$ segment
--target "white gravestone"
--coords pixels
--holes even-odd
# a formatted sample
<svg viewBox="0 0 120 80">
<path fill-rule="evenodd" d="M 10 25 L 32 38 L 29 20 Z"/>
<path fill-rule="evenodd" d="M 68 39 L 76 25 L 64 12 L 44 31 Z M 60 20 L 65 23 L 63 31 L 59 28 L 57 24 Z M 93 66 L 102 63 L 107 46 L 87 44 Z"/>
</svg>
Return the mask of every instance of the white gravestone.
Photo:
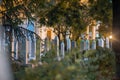
<svg viewBox="0 0 120 80">
<path fill-rule="evenodd" d="M 57 57 L 58 61 L 60 61 L 60 57 L 59 50 L 59 39 L 56 35 L 57 47 Z"/>
<path fill-rule="evenodd" d="M 104 47 L 104 41 L 101 37 L 99 40 L 98 38 L 98 46 L 103 47 Z"/>
<path fill-rule="evenodd" d="M 61 57 L 64 58 L 65 54 L 65 49 L 64 42 L 61 42 Z"/>
<path fill-rule="evenodd" d="M 84 47 L 83 45 L 85 51 L 86 49 L 86 40 L 84 40 Z"/>
<path fill-rule="evenodd" d="M 86 41 L 86 50 L 90 50 L 90 43 L 88 39 Z"/>
<path fill-rule="evenodd" d="M 71 50 L 71 40 L 68 38 L 66 38 L 67 46 L 67 51 Z"/>
<path fill-rule="evenodd" d="M 29 43 L 29 60 L 36 60 L 36 40 L 35 35 L 33 41 L 30 37 L 29 41 L 28 45 Z"/>
<path fill-rule="evenodd" d="M 85 40 L 81 39 L 80 44 L 80 51 L 83 51 L 84 49 L 84 41 Z"/>
<path fill-rule="evenodd" d="M 69 38 L 66 38 L 67 48 L 67 52 L 69 49 Z"/>
<path fill-rule="evenodd" d="M 69 47 L 68 45 L 69 50 L 71 50 L 71 41 L 72 40 L 68 39 L 69 42 L 68 43 Z"/>
<path fill-rule="evenodd" d="M 30 36 L 29 38 L 28 43 L 27 47 L 28 45 L 28 50 L 29 60 L 31 60 L 31 53 L 32 55 L 31 51 L 32 47 L 31 49 L 32 45 L 31 44 L 32 42 Z"/>
<path fill-rule="evenodd" d="M 110 48 L 109 43 L 109 38 L 106 38 L 106 48 Z"/>
<path fill-rule="evenodd" d="M 15 39 L 14 34 L 14 30 L 12 30 L 12 56 L 14 59 L 15 55 Z"/>
<path fill-rule="evenodd" d="M 0 65 L 1 63 L 0 68 L 0 80 L 13 80 L 13 76 L 11 72 L 12 72 L 9 61 L 9 57 L 8 56 L 10 55 L 7 54 L 8 50 L 7 51 L 8 48 L 6 43 L 5 42 L 5 32 L 4 28 L 0 23 Z"/>
<path fill-rule="evenodd" d="M 96 49 L 96 40 L 93 40 L 92 43 L 92 49 Z"/>
<path fill-rule="evenodd" d="M 18 41 L 16 39 L 15 46 L 15 58 L 17 61 L 18 57 Z"/>
<path fill-rule="evenodd" d="M 101 37 L 101 47 L 104 47 L 104 41 Z"/>
<path fill-rule="evenodd" d="M 97 39 L 98 43 L 98 46 L 100 46 L 100 39 Z"/>
<path fill-rule="evenodd" d="M 76 43 L 77 42 L 73 41 L 71 43 L 71 48 L 76 48 Z"/>
<path fill-rule="evenodd" d="M 29 48 L 28 44 L 29 44 L 28 40 L 26 38 L 26 51 L 25 55 L 26 53 L 25 58 L 25 64 L 28 64 L 28 60 L 29 60 L 28 56 L 29 52 Z"/>
</svg>

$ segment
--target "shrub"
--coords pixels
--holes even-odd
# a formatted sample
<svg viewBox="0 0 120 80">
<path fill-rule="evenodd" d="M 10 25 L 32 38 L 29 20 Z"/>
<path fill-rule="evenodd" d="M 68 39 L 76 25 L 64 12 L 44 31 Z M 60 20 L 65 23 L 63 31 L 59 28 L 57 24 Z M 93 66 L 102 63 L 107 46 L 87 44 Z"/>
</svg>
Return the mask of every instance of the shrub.
<svg viewBox="0 0 120 80">
<path fill-rule="evenodd" d="M 75 49 L 66 54 L 65 58 L 60 61 L 55 60 L 56 55 L 55 51 L 51 51 L 46 54 L 45 57 L 42 58 L 43 62 L 43 65 L 35 68 L 26 68 L 25 73 L 23 74 L 25 74 L 22 78 L 22 79 L 19 78 L 18 80 L 110 80 L 114 73 L 114 56 L 113 52 L 109 49 L 105 48 L 100 48 L 100 47 L 96 49 L 98 50 L 93 50 L 85 51 L 84 54 L 79 52 L 79 49 Z M 18 75 L 20 74 L 15 74 Z"/>
</svg>

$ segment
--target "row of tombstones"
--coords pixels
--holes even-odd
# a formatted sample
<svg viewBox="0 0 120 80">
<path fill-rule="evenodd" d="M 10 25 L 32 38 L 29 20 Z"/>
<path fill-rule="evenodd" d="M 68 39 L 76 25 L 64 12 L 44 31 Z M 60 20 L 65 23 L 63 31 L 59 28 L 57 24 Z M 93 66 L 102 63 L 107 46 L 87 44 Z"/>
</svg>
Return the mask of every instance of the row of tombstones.
<svg viewBox="0 0 120 80">
<path fill-rule="evenodd" d="M 29 40 L 25 38 L 24 37 L 21 41 L 19 40 L 13 39 L 12 44 L 12 52 L 11 57 L 12 55 L 12 60 L 19 61 L 23 63 L 24 64 L 29 64 L 27 63 L 31 60 L 35 60 L 36 58 L 36 39 L 33 40 L 29 39 Z"/>
<path fill-rule="evenodd" d="M 56 36 L 53 42 L 49 41 L 51 40 L 45 39 L 43 42 L 41 41 L 42 44 L 40 44 L 40 58 L 41 56 L 41 55 L 45 53 L 51 49 L 52 49 L 52 45 L 56 45 L 55 46 L 56 51 L 57 59 L 60 60 L 65 57 L 65 48 L 66 46 L 66 51 L 70 51 L 72 49 L 77 47 L 76 43 L 75 41 L 71 41 L 70 38 L 66 38 L 66 44 L 63 42 L 60 43 L 59 38 Z M 17 53 L 18 49 L 20 52 L 24 54 L 24 56 L 26 56 L 24 59 L 25 59 L 25 63 L 27 63 L 28 59 L 27 61 L 27 55 L 29 54 L 29 59 L 35 59 L 36 55 L 36 41 L 37 40 L 33 41 L 28 40 L 30 41 L 23 40 L 25 41 L 17 43 L 14 42 L 15 47 L 13 51 L 16 51 L 17 52 L 14 56 L 15 56 L 17 60 L 18 58 L 18 54 L 17 54 L 18 52 Z M 109 40 L 107 37 L 106 40 L 105 40 L 101 38 L 100 39 L 94 40 L 87 40 L 81 39 L 80 44 L 80 51 L 94 49 L 96 49 L 96 46 L 105 47 L 109 48 L 110 47 Z M 16 45 L 17 44 L 19 45 Z M 21 45 L 22 44 L 24 45 Z"/>
<path fill-rule="evenodd" d="M 106 38 L 105 40 L 101 38 L 100 39 L 94 40 L 83 40 L 83 38 L 80 42 L 80 49 L 81 51 L 84 50 L 96 49 L 96 46 L 99 46 L 105 48 L 103 47 L 110 48 L 111 45 L 110 44 L 109 38 Z"/>
<path fill-rule="evenodd" d="M 95 50 L 96 49 L 96 45 L 97 46 L 103 47 L 110 48 L 110 45 L 109 38 L 106 38 L 105 40 L 101 38 L 100 39 L 94 40 L 90 40 L 86 39 L 85 41 L 85 39 L 81 39 L 80 42 L 80 51 L 87 50 L 92 50 L 90 49 Z M 65 43 L 62 41 L 59 45 L 59 38 L 56 36 L 52 44 L 51 45 L 53 45 L 53 43 L 56 47 L 56 51 L 57 55 L 56 53 L 58 60 L 59 60 L 63 58 L 64 58 L 65 54 Z M 66 50 L 69 51 L 72 49 L 77 47 L 76 42 L 75 41 L 71 41 L 70 38 L 66 38 Z M 50 50 L 51 48 L 50 43 L 49 45 L 46 45 L 45 47 L 46 51 Z M 49 41 L 44 41 L 48 43 L 44 43 L 47 44 L 48 44 Z"/>
</svg>

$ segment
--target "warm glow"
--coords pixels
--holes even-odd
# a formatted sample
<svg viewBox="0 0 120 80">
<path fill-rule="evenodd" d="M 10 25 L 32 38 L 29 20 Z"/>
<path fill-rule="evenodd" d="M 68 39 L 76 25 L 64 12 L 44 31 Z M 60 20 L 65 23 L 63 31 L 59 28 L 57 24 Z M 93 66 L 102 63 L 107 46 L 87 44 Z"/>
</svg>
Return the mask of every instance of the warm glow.
<svg viewBox="0 0 120 80">
<path fill-rule="evenodd" d="M 84 3 L 88 2 L 88 0 L 81 0 L 82 3 Z"/>
<path fill-rule="evenodd" d="M 88 0 L 81 0 L 80 2 L 83 4 L 88 4 Z"/>
<path fill-rule="evenodd" d="M 112 35 L 110 35 L 109 38 L 112 39 Z"/>
</svg>

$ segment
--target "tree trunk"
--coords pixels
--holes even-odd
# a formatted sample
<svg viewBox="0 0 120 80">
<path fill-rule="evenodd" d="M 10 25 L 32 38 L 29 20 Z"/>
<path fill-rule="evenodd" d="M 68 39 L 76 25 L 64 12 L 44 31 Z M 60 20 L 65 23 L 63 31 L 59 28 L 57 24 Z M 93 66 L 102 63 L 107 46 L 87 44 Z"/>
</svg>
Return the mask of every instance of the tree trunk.
<svg viewBox="0 0 120 80">
<path fill-rule="evenodd" d="M 112 46 L 114 53 L 115 51 L 116 63 L 116 75 L 117 79 L 114 80 L 120 80 L 120 0 L 112 0 L 113 4 L 113 27 L 112 31 L 113 29 L 113 35 Z"/>
<path fill-rule="evenodd" d="M 12 75 L 12 72 L 10 66 L 9 60 L 6 47 L 8 46 L 5 44 L 5 32 L 4 27 L 0 25 L 0 65 L 1 63 L 0 68 L 0 80 L 13 80 L 12 77 L 11 73 Z"/>
</svg>

